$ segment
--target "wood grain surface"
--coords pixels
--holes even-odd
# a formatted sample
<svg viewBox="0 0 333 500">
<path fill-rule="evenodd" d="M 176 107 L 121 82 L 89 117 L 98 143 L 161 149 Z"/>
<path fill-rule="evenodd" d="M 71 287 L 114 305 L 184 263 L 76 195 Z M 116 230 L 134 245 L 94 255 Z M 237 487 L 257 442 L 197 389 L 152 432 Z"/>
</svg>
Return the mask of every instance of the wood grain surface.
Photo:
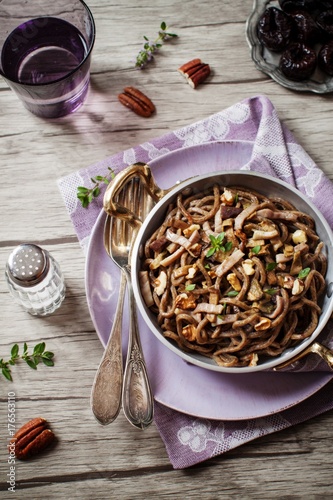
<svg viewBox="0 0 333 500">
<path fill-rule="evenodd" d="M 188 470 L 173 471 L 162 441 L 154 425 L 143 433 L 131 427 L 122 414 L 109 426 L 101 428 L 94 419 L 90 407 L 90 390 L 103 349 L 91 322 L 85 295 L 84 256 L 76 237 L 56 183 L 59 178 L 128 148 L 208 116 L 252 95 L 264 94 L 271 99 L 281 118 L 313 159 L 333 181 L 332 147 L 333 96 L 291 91 L 282 87 L 257 70 L 251 58 L 245 35 L 245 23 L 252 9 L 252 0 L 209 1 L 187 0 L 156 0 L 152 2 L 88 0 L 96 22 L 97 34 L 92 60 L 90 92 L 84 106 L 73 115 L 57 120 L 44 121 L 26 111 L 14 93 L 0 79 L 0 190 L 0 266 L 1 272 L 0 357 L 6 358 L 14 342 L 33 344 L 45 340 L 48 349 L 55 353 L 54 368 L 38 367 L 37 372 L 22 364 L 12 369 L 14 381 L 10 383 L 2 377 L 0 384 L 0 498 L 53 499 L 144 499 L 148 498 L 203 499 L 332 499 L 333 456 L 331 449 L 333 434 L 333 413 L 329 412 L 294 427 L 257 440 Z M 67 295 L 62 307 L 53 315 L 43 319 L 30 316 L 14 303 L 8 292 L 4 277 L 5 262 L 15 245 L 25 241 L 34 242 L 48 249 L 60 263 L 66 279 Z M 41 458 L 16 464 L 16 493 L 8 492 L 8 462 L 7 395 L 10 390 L 16 392 L 16 421 L 18 425 L 38 415 L 49 420 L 58 438 L 57 446 Z M 142 71 L 134 69 L 133 60 L 142 45 L 144 35 L 154 37 L 163 19 L 179 37 L 166 43 L 150 66 Z M 138 87 L 148 95 L 156 105 L 157 113 L 149 119 L 141 118 L 125 108 L 117 101 L 117 94 L 130 85 Z M 197 56 L 211 65 L 212 75 L 205 84 L 194 91 L 176 71 L 179 65 Z"/>
</svg>

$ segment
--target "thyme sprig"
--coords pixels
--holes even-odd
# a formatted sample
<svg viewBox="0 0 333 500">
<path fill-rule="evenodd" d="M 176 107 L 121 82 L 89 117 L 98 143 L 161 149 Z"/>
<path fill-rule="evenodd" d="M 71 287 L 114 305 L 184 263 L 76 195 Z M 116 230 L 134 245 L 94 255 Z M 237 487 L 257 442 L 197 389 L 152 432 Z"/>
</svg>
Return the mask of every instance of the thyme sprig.
<svg viewBox="0 0 333 500">
<path fill-rule="evenodd" d="M 11 356 L 9 360 L 5 361 L 1 357 L 0 362 L 0 366 L 3 375 L 7 380 L 12 381 L 11 366 L 14 366 L 18 361 L 22 360 L 26 362 L 29 367 L 36 370 L 37 366 L 40 362 L 47 366 L 54 366 L 53 357 L 54 357 L 54 353 L 45 350 L 46 346 L 44 341 L 35 345 L 31 353 L 26 343 L 24 343 L 23 350 L 22 354 L 19 353 L 19 344 L 14 344 L 11 349 Z"/>
<path fill-rule="evenodd" d="M 108 184 L 115 176 L 114 170 L 110 167 L 108 167 L 109 172 L 108 176 L 97 175 L 91 178 L 93 185 L 90 189 L 84 186 L 77 186 L 77 197 L 81 202 L 83 208 L 87 208 L 93 199 L 98 197 L 101 191 L 101 184 Z"/>
<path fill-rule="evenodd" d="M 160 30 L 158 32 L 158 36 L 154 42 L 150 42 L 149 37 L 143 36 L 145 42 L 142 49 L 139 52 L 136 58 L 135 66 L 141 69 L 145 67 L 154 57 L 153 54 L 162 47 L 163 43 L 170 38 L 174 38 L 178 36 L 177 34 L 166 31 L 169 29 L 165 22 L 163 21 L 160 26 Z"/>
</svg>

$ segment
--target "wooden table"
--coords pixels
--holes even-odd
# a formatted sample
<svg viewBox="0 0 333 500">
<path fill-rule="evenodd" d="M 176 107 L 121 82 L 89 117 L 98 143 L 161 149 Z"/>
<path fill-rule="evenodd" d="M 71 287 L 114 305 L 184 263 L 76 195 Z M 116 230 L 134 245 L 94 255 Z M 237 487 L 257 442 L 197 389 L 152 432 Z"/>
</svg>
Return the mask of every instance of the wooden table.
<svg viewBox="0 0 333 500">
<path fill-rule="evenodd" d="M 143 433 L 131 427 L 122 414 L 111 426 L 103 427 L 97 424 L 90 410 L 90 390 L 103 349 L 92 324 L 85 296 L 85 260 L 56 184 L 57 179 L 130 147 L 208 116 L 252 95 L 264 94 L 271 99 L 282 119 L 318 165 L 333 179 L 332 142 L 333 103 L 331 96 L 297 92 L 283 88 L 255 68 L 245 37 L 245 22 L 252 9 L 252 0 L 234 0 L 229 2 L 189 0 L 156 0 L 142 5 L 135 0 L 114 3 L 107 0 L 90 0 L 89 4 L 96 21 L 97 33 L 92 62 L 91 90 L 85 104 L 77 113 L 59 120 L 44 121 L 27 112 L 2 79 L 0 83 L 1 221 L 0 236 L 1 297 L 0 356 L 6 358 L 14 342 L 34 344 L 45 340 L 48 349 L 55 353 L 54 368 L 40 367 L 35 372 L 24 364 L 12 368 L 14 382 L 1 381 L 0 462 L 2 498 L 54 499 L 135 498 L 263 498 L 332 498 L 332 477 L 333 457 L 330 444 L 333 437 L 333 413 L 329 412 L 295 427 L 260 439 L 188 470 L 173 470 L 159 434 L 154 425 Z M 32 317 L 15 304 L 8 292 L 3 273 L 10 250 L 23 241 L 34 242 L 49 250 L 59 262 L 66 278 L 67 296 L 61 308 L 53 315 L 43 319 Z M 8 458 L 7 395 L 12 390 L 16 395 L 16 426 L 36 416 L 42 416 L 49 420 L 59 440 L 57 447 L 40 459 L 16 463 L 16 494 L 7 491 Z M 167 42 L 151 65 L 144 71 L 135 70 L 132 62 L 141 46 L 144 34 L 152 39 L 164 19 L 178 35 L 178 39 Z M 117 100 L 117 94 L 127 85 L 141 87 L 156 104 L 157 112 L 149 121 L 139 117 L 124 108 Z M 193 57 L 200 57 L 211 65 L 213 73 L 208 83 L 195 90 L 191 89 L 175 70 Z"/>
</svg>

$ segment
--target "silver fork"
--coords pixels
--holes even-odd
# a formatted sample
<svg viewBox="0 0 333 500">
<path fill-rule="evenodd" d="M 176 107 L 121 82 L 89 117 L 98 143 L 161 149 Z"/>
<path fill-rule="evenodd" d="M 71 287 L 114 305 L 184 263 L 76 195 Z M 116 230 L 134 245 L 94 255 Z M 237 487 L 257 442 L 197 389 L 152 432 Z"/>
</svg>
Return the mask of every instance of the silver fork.
<svg viewBox="0 0 333 500">
<path fill-rule="evenodd" d="M 126 276 L 124 272 L 121 272 L 118 301 L 114 320 L 108 341 L 94 379 L 91 394 L 91 408 L 96 419 L 103 425 L 109 424 L 115 420 L 119 413 L 121 407 L 123 375 L 122 340 L 122 327 L 123 307 L 126 284 Z M 110 241 L 116 241 L 127 248 L 130 248 L 133 236 L 133 232 L 127 223 L 119 220 L 114 220 L 109 216 L 107 216 L 104 228 L 104 245 L 107 252 L 111 258 Z M 132 192 L 134 185 L 130 185 L 128 189 L 121 192 L 118 198 L 118 202 L 128 207 L 132 196 Z"/>
<path fill-rule="evenodd" d="M 111 237 L 110 246 L 110 255 L 114 261 L 126 276 L 127 285 L 129 297 L 129 311 L 130 315 L 129 338 L 127 355 L 124 374 L 124 378 L 122 394 L 123 408 L 124 413 L 129 422 L 136 427 L 141 429 L 145 429 L 152 423 L 153 417 L 153 398 L 141 345 L 137 320 L 136 308 L 131 280 L 130 259 L 130 248 L 117 244 Z M 132 193 L 133 210 L 141 221 L 144 219 L 151 208 L 148 197 L 139 178 L 135 178 L 131 181 L 136 183 Z M 133 230 L 133 241 L 139 228 L 139 224 L 135 223 Z"/>
</svg>

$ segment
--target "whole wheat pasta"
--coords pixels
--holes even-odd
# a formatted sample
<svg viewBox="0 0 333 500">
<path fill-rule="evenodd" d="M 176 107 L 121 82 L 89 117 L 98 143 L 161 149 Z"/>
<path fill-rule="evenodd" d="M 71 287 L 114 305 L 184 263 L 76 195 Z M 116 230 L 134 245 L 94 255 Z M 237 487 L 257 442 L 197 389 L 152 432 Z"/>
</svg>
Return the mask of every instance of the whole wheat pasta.
<svg viewBox="0 0 333 500">
<path fill-rule="evenodd" d="M 180 349 L 189 352 L 193 351 L 211 357 L 217 364 L 227 367 L 255 366 L 265 358 L 279 356 L 284 350 L 293 346 L 312 334 L 318 323 L 321 310 L 320 299 L 325 289 L 325 277 L 327 262 L 322 242 L 316 232 L 314 220 L 308 215 L 299 211 L 287 201 L 277 198 L 269 198 L 255 192 L 235 186 L 229 187 L 215 185 L 206 193 L 180 193 L 174 205 L 169 206 L 164 222 L 145 243 L 140 275 L 140 282 L 143 298 L 155 315 L 164 336 L 177 343 Z"/>
</svg>

